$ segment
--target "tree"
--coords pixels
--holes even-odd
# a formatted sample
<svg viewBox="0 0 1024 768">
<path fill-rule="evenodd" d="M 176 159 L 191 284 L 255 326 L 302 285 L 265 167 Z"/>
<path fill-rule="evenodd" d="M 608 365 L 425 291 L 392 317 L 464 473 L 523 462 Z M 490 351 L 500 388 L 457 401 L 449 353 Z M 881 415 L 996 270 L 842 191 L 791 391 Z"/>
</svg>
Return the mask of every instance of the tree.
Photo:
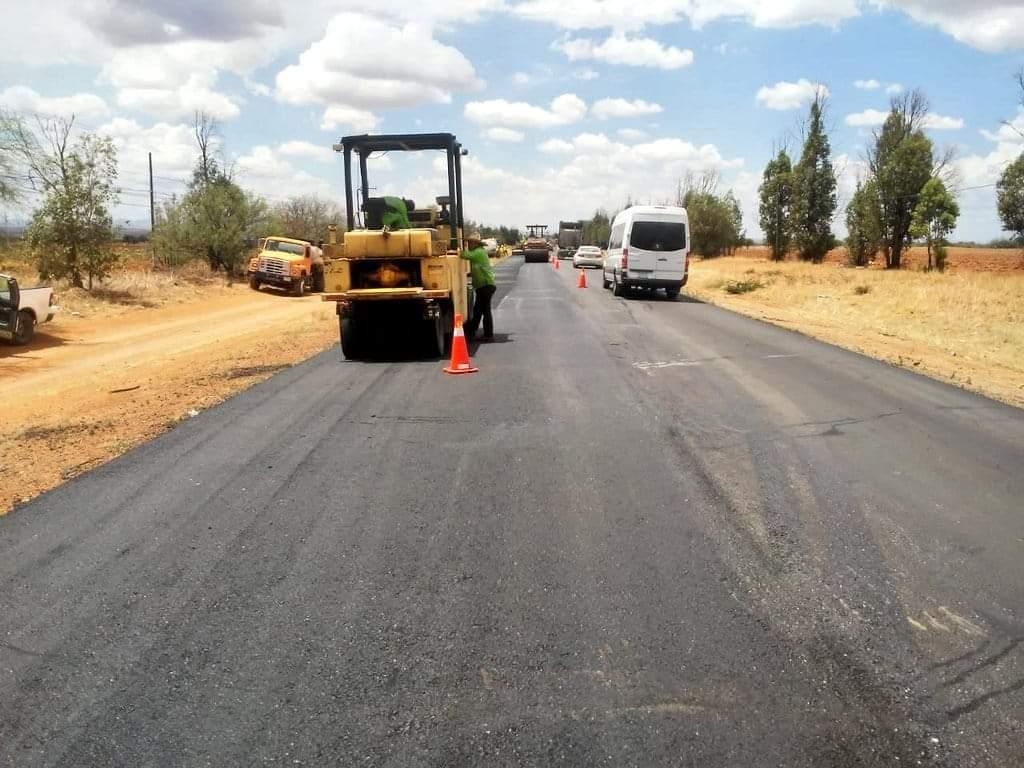
<svg viewBox="0 0 1024 768">
<path fill-rule="evenodd" d="M 290 198 L 285 202 L 273 206 L 272 213 L 281 229 L 281 234 L 315 243 L 326 238 L 327 228 L 332 224 L 336 225 L 343 221 L 343 215 L 337 204 L 314 195 L 304 195 Z"/>
<path fill-rule="evenodd" d="M 24 122 L 20 116 L 0 109 L 0 203 L 12 203 L 20 200 L 24 191 L 19 174 L 19 143 L 25 132 Z"/>
<path fill-rule="evenodd" d="M 903 252 L 910 244 L 910 228 L 919 193 L 936 172 L 932 142 L 923 132 L 929 106 L 922 92 L 915 90 L 892 100 L 890 113 L 881 129 L 875 133 L 874 145 L 868 152 L 868 165 L 877 186 L 881 210 L 883 244 L 886 252 L 886 267 L 897 269 L 901 267 Z"/>
<path fill-rule="evenodd" d="M 582 245 L 596 245 L 603 248 L 607 246 L 610 235 L 612 215 L 604 209 L 597 209 L 589 220 L 584 221 L 582 235 Z"/>
<path fill-rule="evenodd" d="M 846 209 L 846 220 L 848 232 L 847 245 L 849 263 L 853 266 L 866 266 L 881 246 L 881 213 L 876 184 L 872 179 L 864 183 L 858 182 L 855 192 Z"/>
<path fill-rule="evenodd" d="M 25 239 L 36 259 L 38 271 L 43 279 L 68 279 L 74 287 L 83 287 L 83 276 L 87 278 L 89 291 L 96 280 L 104 279 L 118 259 L 110 247 L 113 237 L 110 207 L 118 196 L 116 150 L 110 138 L 85 133 L 72 145 L 71 140 L 74 118 L 69 120 L 57 119 L 38 121 L 42 141 L 32 147 L 26 142 L 22 149 L 45 196 L 42 205 L 34 211 Z"/>
<path fill-rule="evenodd" d="M 826 99 L 824 91 L 820 89 L 811 105 L 806 130 L 806 136 L 800 160 L 793 172 L 792 233 L 802 259 L 820 263 L 835 242 L 831 227 L 837 206 L 836 193 L 836 180 L 831 158 L 830 142 L 824 126 Z"/>
<path fill-rule="evenodd" d="M 783 260 L 788 250 L 791 238 L 790 223 L 790 215 L 793 196 L 793 181 L 791 160 L 784 149 L 780 149 L 776 157 L 769 162 L 764 171 L 762 183 L 759 189 L 760 202 L 759 211 L 759 222 L 771 251 L 771 259 L 778 261 Z"/>
<path fill-rule="evenodd" d="M 731 252 L 742 240 L 742 215 L 738 202 L 731 192 L 720 196 L 717 191 L 718 175 L 708 172 L 697 176 L 690 174 L 680 183 L 677 193 L 677 204 L 687 208 L 690 226 L 690 250 L 704 257 L 714 257 Z"/>
<path fill-rule="evenodd" d="M 1018 240 L 1024 240 L 1024 152 L 1004 170 L 997 184 L 997 206 L 1000 219 L 1005 230 L 1013 233 Z"/>
<path fill-rule="evenodd" d="M 913 237 L 926 239 L 928 251 L 928 270 L 933 269 L 933 253 L 935 257 L 935 266 L 941 273 L 945 268 L 945 253 L 946 237 L 954 230 L 960 212 L 959 207 L 954 197 L 950 193 L 940 178 L 932 178 L 921 189 L 913 214 L 910 232 Z"/>
</svg>

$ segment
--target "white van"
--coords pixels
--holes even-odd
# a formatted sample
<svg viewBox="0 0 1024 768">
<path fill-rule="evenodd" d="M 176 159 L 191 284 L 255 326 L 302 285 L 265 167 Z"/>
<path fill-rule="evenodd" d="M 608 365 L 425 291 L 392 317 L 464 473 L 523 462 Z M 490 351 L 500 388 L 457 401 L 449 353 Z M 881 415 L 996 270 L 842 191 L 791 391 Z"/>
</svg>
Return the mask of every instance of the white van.
<svg viewBox="0 0 1024 768">
<path fill-rule="evenodd" d="M 603 286 L 614 290 L 615 296 L 623 296 L 630 288 L 664 289 L 669 298 L 677 297 L 688 278 L 689 229 L 687 212 L 684 208 L 669 206 L 633 206 L 619 213 L 613 221 L 603 271 Z"/>
</svg>

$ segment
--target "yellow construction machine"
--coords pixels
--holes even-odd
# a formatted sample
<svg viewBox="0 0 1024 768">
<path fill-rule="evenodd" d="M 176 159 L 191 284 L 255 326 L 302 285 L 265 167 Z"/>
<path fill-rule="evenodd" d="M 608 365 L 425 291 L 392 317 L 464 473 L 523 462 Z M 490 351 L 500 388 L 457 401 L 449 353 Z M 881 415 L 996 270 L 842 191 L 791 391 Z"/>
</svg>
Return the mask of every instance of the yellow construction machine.
<svg viewBox="0 0 1024 768">
<path fill-rule="evenodd" d="M 365 357 L 395 343 L 415 342 L 420 352 L 436 357 L 443 355 L 450 344 L 456 313 L 469 322 L 474 298 L 466 261 L 459 258 L 463 245 L 462 156 L 468 154 L 452 133 L 347 136 L 333 147 L 344 156 L 346 204 L 346 229 L 339 243 L 336 230 L 330 228 L 325 249 L 324 300 L 336 303 L 343 355 L 350 360 Z M 366 163 L 373 153 L 443 151 L 447 160 L 447 194 L 435 197 L 435 205 L 418 209 L 413 201 L 394 197 L 372 197 Z M 358 163 L 360 203 L 357 207 L 352 184 L 353 154 Z"/>
</svg>

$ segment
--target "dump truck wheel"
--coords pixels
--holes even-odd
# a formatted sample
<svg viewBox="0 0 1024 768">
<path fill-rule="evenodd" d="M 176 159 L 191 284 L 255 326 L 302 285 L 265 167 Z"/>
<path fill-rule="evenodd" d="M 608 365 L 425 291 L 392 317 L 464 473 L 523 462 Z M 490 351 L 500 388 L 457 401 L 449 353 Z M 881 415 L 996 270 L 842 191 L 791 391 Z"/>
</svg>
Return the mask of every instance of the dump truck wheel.
<svg viewBox="0 0 1024 768">
<path fill-rule="evenodd" d="M 344 317 L 340 319 L 340 338 L 343 354 L 346 359 L 353 360 L 359 359 L 362 355 L 362 350 L 360 344 L 359 332 L 358 325 L 353 317 Z"/>
<path fill-rule="evenodd" d="M 293 295 L 297 297 L 301 297 L 305 295 L 306 283 L 307 278 L 304 276 L 302 276 L 297 283 L 294 284 L 293 289 Z"/>
<path fill-rule="evenodd" d="M 312 279 L 312 291 L 317 293 L 325 291 L 325 279 L 323 267 L 314 268 Z"/>
<path fill-rule="evenodd" d="M 427 356 L 432 357 L 442 357 L 445 345 L 445 336 L 442 316 L 440 316 L 424 322 L 424 351 Z"/>
<path fill-rule="evenodd" d="M 251 278 L 249 281 L 250 288 L 256 291 L 260 291 L 261 283 L 257 278 Z"/>
<path fill-rule="evenodd" d="M 16 321 L 15 331 L 13 335 L 13 341 L 15 345 L 25 345 L 31 342 L 34 336 L 35 322 L 34 316 L 29 311 L 19 311 Z"/>
</svg>

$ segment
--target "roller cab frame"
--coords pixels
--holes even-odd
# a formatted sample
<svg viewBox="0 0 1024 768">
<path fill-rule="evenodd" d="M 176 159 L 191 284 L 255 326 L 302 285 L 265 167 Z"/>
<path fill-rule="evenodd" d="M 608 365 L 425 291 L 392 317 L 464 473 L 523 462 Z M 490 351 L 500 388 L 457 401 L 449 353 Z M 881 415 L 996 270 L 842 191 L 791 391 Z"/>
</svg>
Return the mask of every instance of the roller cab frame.
<svg viewBox="0 0 1024 768">
<path fill-rule="evenodd" d="M 464 224 L 461 159 L 467 153 L 452 133 L 365 135 L 346 136 L 332 148 L 343 154 L 346 203 L 346 228 L 339 241 L 337 230 L 330 228 L 324 249 L 325 267 L 323 300 L 336 303 L 343 353 L 348 359 L 369 356 L 394 343 L 406 346 L 411 342 L 427 356 L 442 356 L 451 340 L 455 314 L 461 314 L 465 323 L 471 319 L 474 296 L 467 261 L 461 259 Z M 404 200 L 409 227 L 396 228 L 383 225 L 394 201 L 372 196 L 367 162 L 374 153 L 444 151 L 447 163 L 447 194 L 437 196 L 429 207 L 417 207 L 413 201 Z M 353 172 L 358 168 L 358 189 L 353 189 Z"/>
</svg>

